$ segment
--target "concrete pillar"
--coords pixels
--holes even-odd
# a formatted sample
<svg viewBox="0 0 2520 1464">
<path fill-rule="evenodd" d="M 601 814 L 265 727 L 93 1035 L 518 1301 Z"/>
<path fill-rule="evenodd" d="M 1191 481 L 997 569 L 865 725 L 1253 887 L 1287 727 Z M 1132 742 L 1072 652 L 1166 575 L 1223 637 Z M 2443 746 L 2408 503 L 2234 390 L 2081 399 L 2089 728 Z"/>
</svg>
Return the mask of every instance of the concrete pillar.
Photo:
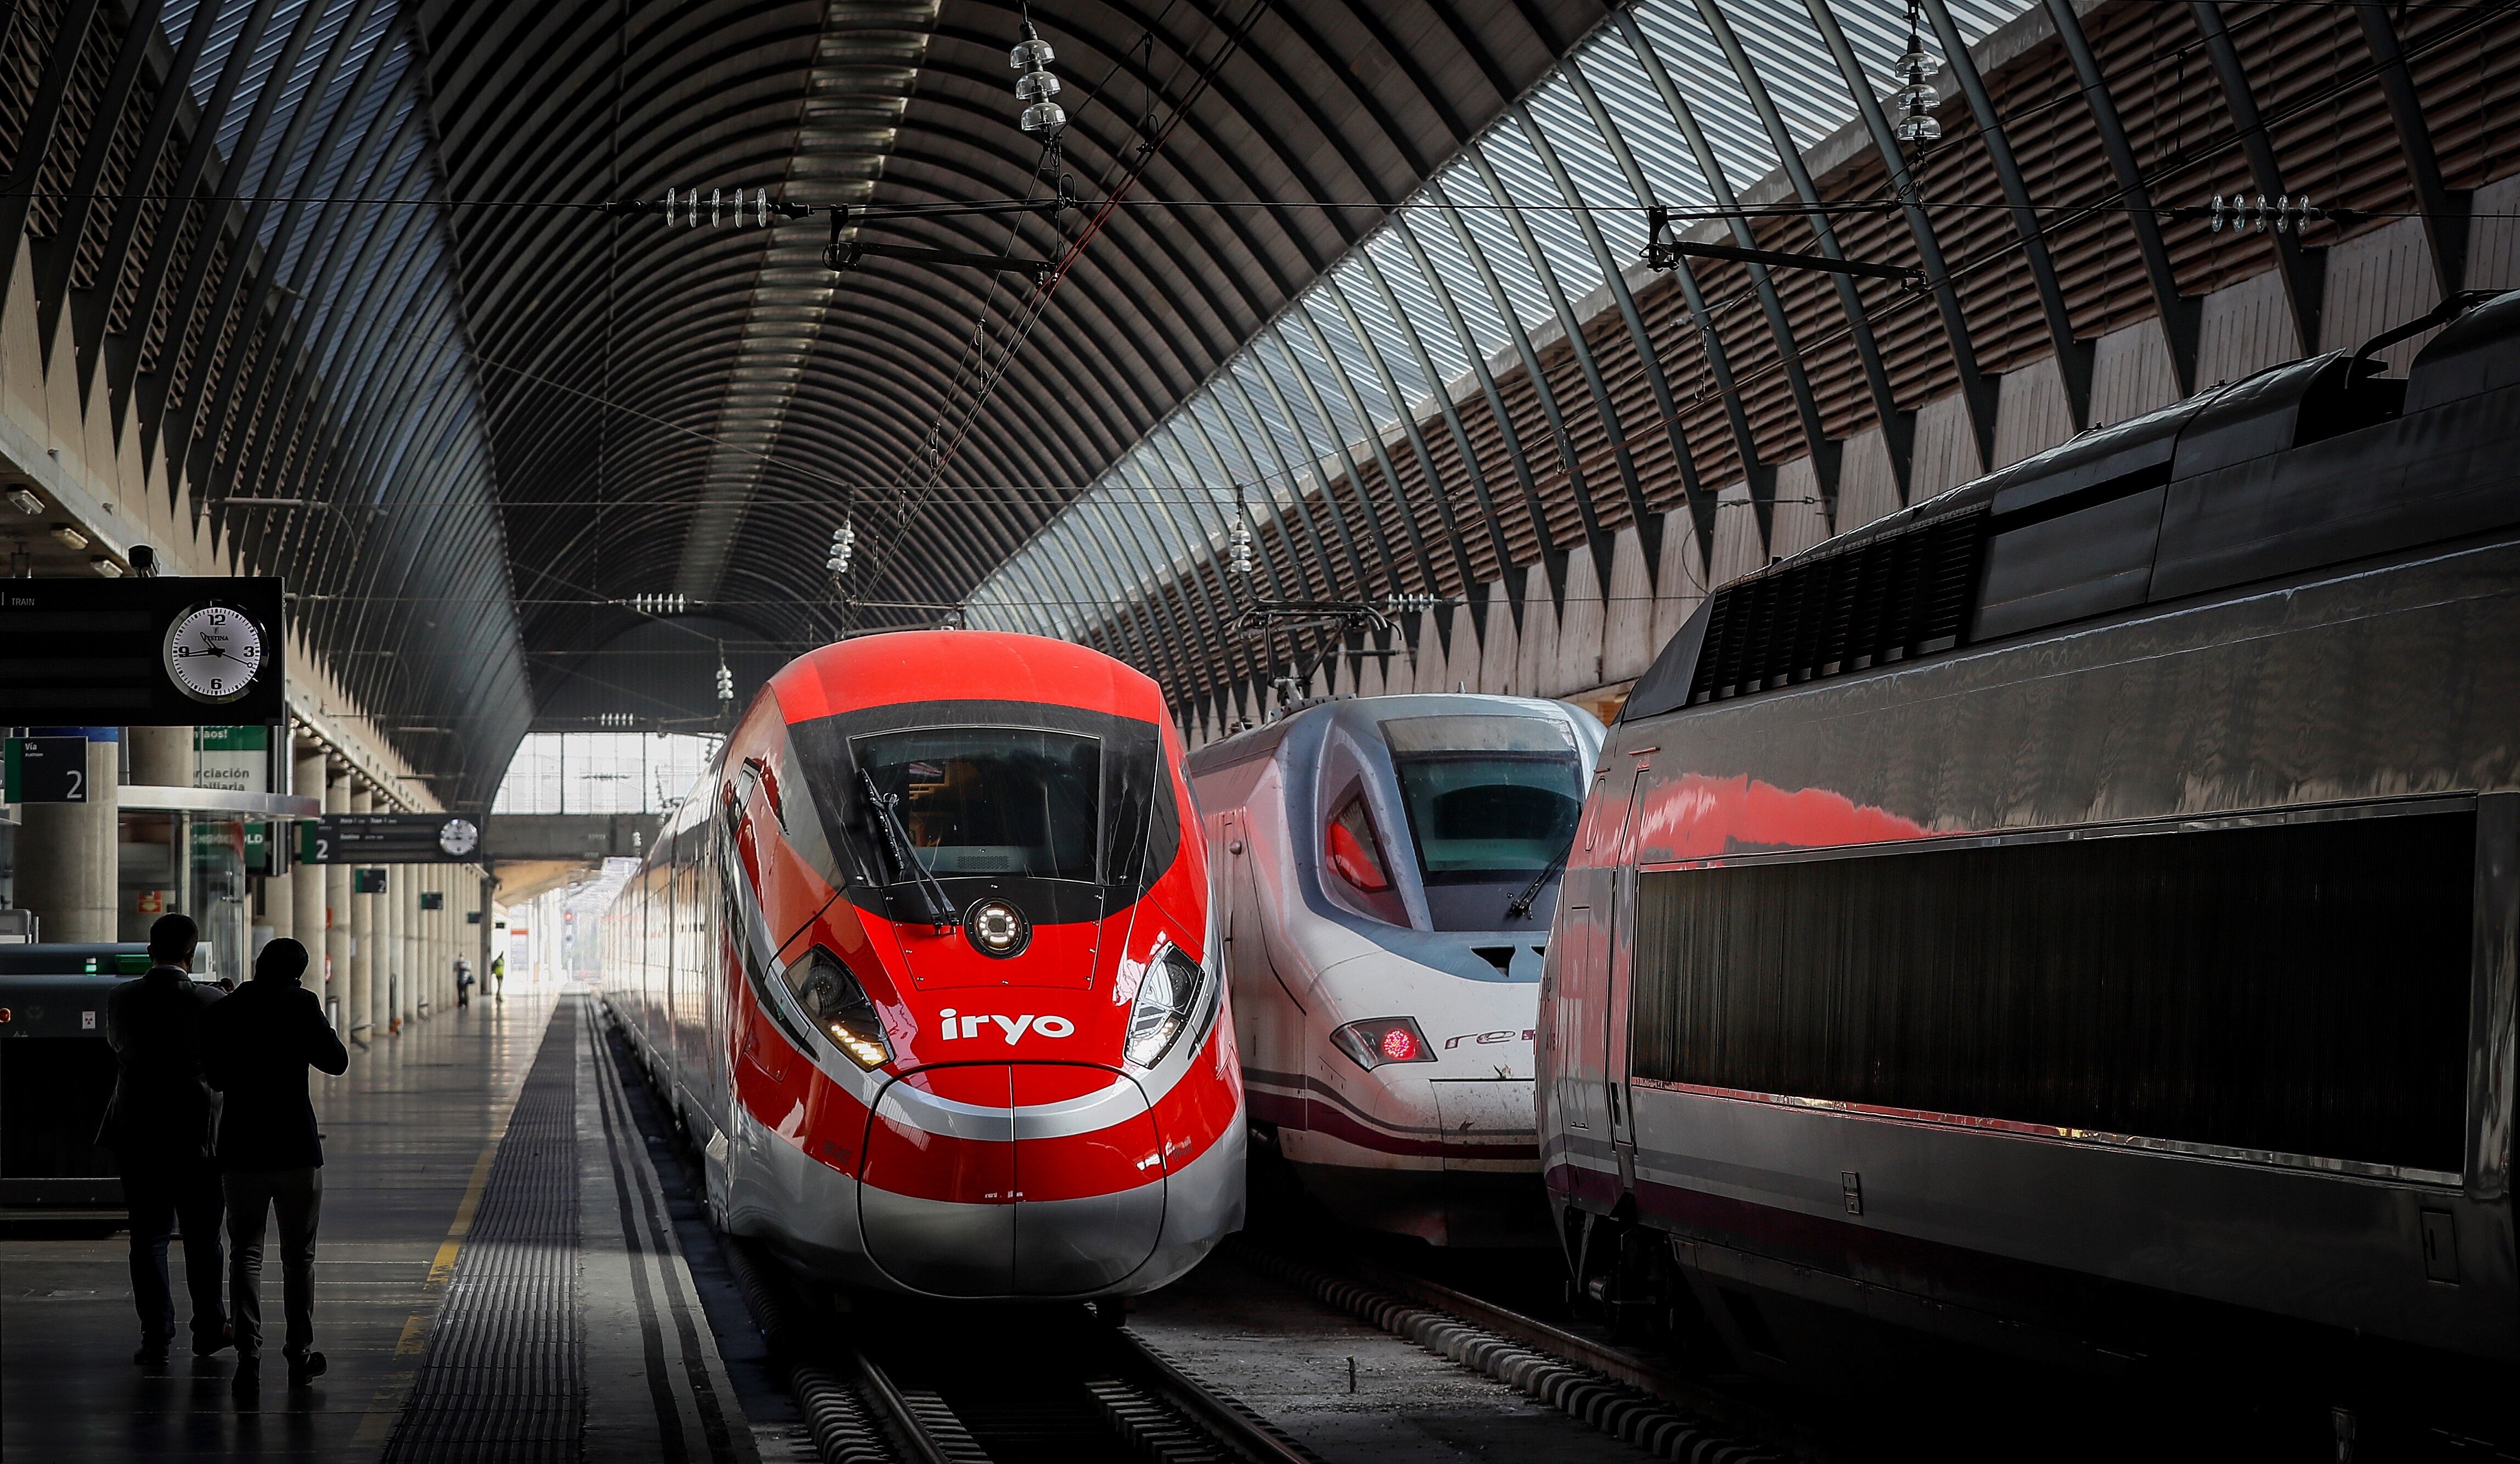
<svg viewBox="0 0 2520 1464">
<path fill-rule="evenodd" d="M 194 727 L 133 727 L 125 730 L 130 740 L 131 783 L 144 786 L 192 788 L 197 762 L 194 747 Z"/>
<path fill-rule="evenodd" d="M 421 947 L 417 888 L 426 866 L 404 866 L 395 873 L 409 876 L 394 894 L 397 922 L 396 1016 L 404 1026 L 416 1020 L 419 1006 L 422 970 L 419 955 Z"/>
<path fill-rule="evenodd" d="M 424 939 L 421 961 L 424 977 L 422 990 L 432 1013 L 443 1010 L 448 1003 L 442 988 L 442 978 L 439 952 L 442 942 L 442 898 L 440 910 L 422 912 Z M 442 893 L 444 868 L 431 866 L 427 887 L 432 892 Z"/>
<path fill-rule="evenodd" d="M 347 1034 L 352 1020 L 349 1007 L 350 974 L 352 966 L 349 891 L 350 875 L 346 864 L 324 865 L 325 915 L 323 997 L 338 1031 Z M 323 806 L 327 813 L 344 813 L 349 810 L 350 791 L 346 773 L 328 764 Z"/>
<path fill-rule="evenodd" d="M 426 936 L 423 962 L 425 974 L 424 989 L 431 1015 L 447 1011 L 452 1005 L 452 996 L 446 985 L 444 946 L 444 889 L 450 869 L 446 866 L 430 866 L 429 892 L 439 895 L 439 909 L 423 913 Z"/>
<path fill-rule="evenodd" d="M 329 995 L 325 984 L 327 911 L 326 865 L 295 864 L 290 877 L 294 887 L 292 928 L 289 931 L 308 951 L 309 967 L 303 984 L 322 999 Z M 295 796 L 321 799 L 326 793 L 325 759 L 319 751 L 296 758 L 293 764 L 292 790 Z M 275 825 L 286 830 L 292 841 L 292 859 L 295 856 L 297 824 Z"/>
<path fill-rule="evenodd" d="M 118 728 L 36 728 L 34 734 L 88 738 L 84 803 L 24 803 L 16 844 L 16 896 L 20 905 L 35 914 L 45 942 L 109 942 L 117 939 L 118 855 Z"/>
<path fill-rule="evenodd" d="M 415 962 L 419 976 L 418 995 L 426 1011 L 432 1013 L 439 1009 L 435 953 L 437 942 L 438 911 L 421 910 L 418 915 L 420 936 Z M 429 866 L 425 884 L 428 890 L 434 890 L 439 881 L 439 872 L 436 866 Z"/>
<path fill-rule="evenodd" d="M 452 1010 L 457 996 L 452 968 L 454 958 L 458 954 L 463 927 L 461 911 L 469 885 L 469 870 L 462 866 L 450 866 L 441 871 L 439 889 L 442 895 L 437 955 L 439 1010 Z"/>
<path fill-rule="evenodd" d="M 256 944 L 249 954 L 248 971 L 235 974 L 241 982 L 251 974 L 250 959 L 259 955 L 261 944 L 265 939 L 293 936 L 295 881 L 292 875 L 265 876 L 260 879 L 262 898 L 262 916 L 256 923 Z M 292 825 L 274 820 L 268 825 L 267 840 L 283 839 Z"/>
<path fill-rule="evenodd" d="M 400 959 L 401 901 L 403 879 L 408 870 L 402 866 L 383 866 L 388 887 L 382 895 L 376 897 L 377 953 L 372 972 L 374 997 L 372 1003 L 373 1040 L 397 1033 L 399 1027 L 397 1004 L 403 963 Z"/>
<path fill-rule="evenodd" d="M 373 1035 L 373 999 L 376 946 L 375 895 L 348 892 L 350 882 L 345 873 L 344 882 L 349 918 L 348 984 L 343 1000 L 345 1030 L 352 1035 L 364 1038 Z M 347 811 L 354 814 L 370 812 L 373 804 L 372 794 L 363 788 L 349 794 Z"/>
<path fill-rule="evenodd" d="M 416 872 L 411 866 L 399 865 L 388 868 L 389 889 L 384 901 L 390 936 L 382 951 L 385 964 L 381 980 L 382 1021 L 386 1030 L 399 1032 L 407 1018 L 411 1001 L 412 971 L 410 957 L 410 881 Z"/>
</svg>

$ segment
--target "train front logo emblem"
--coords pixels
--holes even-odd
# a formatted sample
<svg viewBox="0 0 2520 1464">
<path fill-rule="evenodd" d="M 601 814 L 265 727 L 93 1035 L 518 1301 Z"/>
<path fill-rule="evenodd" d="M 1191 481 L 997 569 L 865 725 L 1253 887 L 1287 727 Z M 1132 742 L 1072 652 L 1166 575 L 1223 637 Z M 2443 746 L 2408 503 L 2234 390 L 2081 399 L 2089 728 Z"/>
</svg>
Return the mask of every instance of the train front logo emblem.
<svg viewBox="0 0 2520 1464">
<path fill-rule="evenodd" d="M 1006 1045 L 1013 1045 L 1029 1030 L 1035 1034 L 1056 1039 L 1071 1036 L 1075 1029 L 1072 1020 L 1057 1015 L 1027 1015 L 1013 1016 L 970 1014 L 960 1015 L 952 1008 L 941 1010 L 941 1040 L 978 1040 L 984 1026 L 993 1025 L 1003 1032 Z"/>
</svg>

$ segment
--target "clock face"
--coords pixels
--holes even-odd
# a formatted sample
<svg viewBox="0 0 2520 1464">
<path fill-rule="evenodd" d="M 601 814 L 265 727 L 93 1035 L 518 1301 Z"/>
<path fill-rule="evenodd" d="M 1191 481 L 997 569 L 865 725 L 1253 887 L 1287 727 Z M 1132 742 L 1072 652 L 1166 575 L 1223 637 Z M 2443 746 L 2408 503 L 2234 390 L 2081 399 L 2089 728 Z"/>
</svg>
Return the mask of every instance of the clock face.
<svg viewBox="0 0 2520 1464">
<path fill-rule="evenodd" d="M 257 625 L 242 611 L 214 604 L 202 604 L 180 615 L 168 632 L 163 653 L 166 670 L 177 687 L 194 700 L 214 704 L 236 701 L 250 689 L 263 666 L 265 651 Z"/>
<path fill-rule="evenodd" d="M 466 818 L 452 818 L 444 824 L 439 833 L 438 842 L 442 850 L 452 856 L 461 857 L 469 854 L 477 846 L 479 835 L 477 827 Z"/>
</svg>

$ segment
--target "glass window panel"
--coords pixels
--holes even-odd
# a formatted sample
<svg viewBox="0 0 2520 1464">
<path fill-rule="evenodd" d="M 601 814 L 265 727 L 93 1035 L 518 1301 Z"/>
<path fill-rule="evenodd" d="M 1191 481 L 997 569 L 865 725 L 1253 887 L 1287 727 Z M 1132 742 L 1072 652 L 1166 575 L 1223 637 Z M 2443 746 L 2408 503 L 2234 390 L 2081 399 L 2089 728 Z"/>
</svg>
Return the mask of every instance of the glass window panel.
<svg viewBox="0 0 2520 1464">
<path fill-rule="evenodd" d="M 1313 390 L 1314 411 L 1328 413 L 1330 432 L 1323 445 L 1326 452 L 1362 440 L 1371 428 L 1360 419 L 1304 317 L 1310 315 L 1300 298 L 1286 316 L 1282 316 L 1273 330 L 1290 360 L 1296 364 Z"/>
<path fill-rule="evenodd" d="M 1660 204 L 1677 208 L 1704 207 L 1712 203 L 1713 194 L 1693 156 L 1644 68 L 1622 33 L 1607 29 L 1581 57 L 1584 73 L 1620 131 L 1620 135 Z M 1708 119 L 1700 114 L 1712 102 L 1691 97 L 1691 112 L 1704 127 Z M 1757 164 L 1763 174 L 1768 164 Z"/>
<path fill-rule="evenodd" d="M 492 812 L 529 814 L 591 813 L 663 813 L 678 808 L 702 776 L 720 742 L 714 735 L 635 733 L 528 733 L 521 741 L 494 801 Z"/>
<path fill-rule="evenodd" d="M 1509 118 L 1493 131 L 1480 148 L 1520 211 L 1519 217 L 1544 253 L 1546 264 L 1571 303 L 1602 282 L 1602 272 L 1575 218 L 1564 208 L 1568 202 L 1560 195 L 1517 120 Z"/>
<path fill-rule="evenodd" d="M 1570 86 L 1560 79 L 1539 90 L 1528 105 L 1535 128 L 1574 182 L 1579 202 L 1590 208 L 1590 216 L 1615 260 L 1625 264 L 1641 256 L 1646 241 L 1643 207 L 1592 117 Z M 1558 215 L 1580 230 L 1581 219 L 1570 215 Z"/>
<path fill-rule="evenodd" d="M 1435 274 L 1426 281 L 1430 295 L 1440 291 L 1474 338 L 1462 346 L 1486 360 L 1510 347 L 1511 340 L 1504 314 L 1480 279 L 1469 255 L 1455 234 L 1445 211 L 1422 204 L 1403 210 L 1398 224 L 1419 248 Z"/>
<path fill-rule="evenodd" d="M 1553 310 L 1544 288 L 1509 224 L 1474 167 L 1465 160 L 1446 172 L 1441 181 L 1444 193 L 1456 203 L 1458 215 L 1505 292 L 1516 319 L 1527 329 L 1553 318 Z M 1484 290 L 1484 281 L 1474 273 L 1466 275 L 1461 292 L 1466 294 L 1475 279 Z"/>
<path fill-rule="evenodd" d="M 1399 322 L 1391 314 L 1378 287 L 1364 266 L 1362 257 L 1352 256 L 1350 264 L 1330 278 L 1328 293 L 1345 303 L 1368 333 L 1365 344 L 1376 355 L 1405 399 L 1401 406 L 1425 399 L 1433 389 Z M 1342 311 L 1340 324 L 1352 336 Z"/>
<path fill-rule="evenodd" d="M 1424 278 L 1396 230 L 1383 230 L 1367 242 L 1366 250 L 1381 282 L 1399 301 L 1406 324 L 1433 361 L 1437 371 L 1448 381 L 1467 372 L 1472 362 L 1429 282 Z M 1380 304 L 1382 296 L 1377 288 L 1375 299 Z"/>
<path fill-rule="evenodd" d="M 1688 105 L 1735 189 L 1745 188 L 1778 168 L 1778 154 L 1718 43 L 1696 13 L 1687 5 L 1642 6 L 1634 13 L 1654 53 Z M 1675 126 L 1667 142 L 1680 160 L 1677 164 L 1695 170 Z"/>
</svg>

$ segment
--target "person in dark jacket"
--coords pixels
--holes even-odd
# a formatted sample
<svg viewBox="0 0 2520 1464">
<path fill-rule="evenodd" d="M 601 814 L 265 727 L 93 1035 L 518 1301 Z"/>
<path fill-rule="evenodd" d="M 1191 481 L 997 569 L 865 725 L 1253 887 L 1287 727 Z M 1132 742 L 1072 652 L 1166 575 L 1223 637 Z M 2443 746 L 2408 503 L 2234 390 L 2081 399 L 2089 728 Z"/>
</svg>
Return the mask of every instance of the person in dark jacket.
<svg viewBox="0 0 2520 1464">
<path fill-rule="evenodd" d="M 194 982 L 189 970 L 199 938 L 197 923 L 183 914 L 167 914 L 153 925 L 148 947 L 153 964 L 148 974 L 114 987 L 106 1001 L 106 1035 L 116 1056 L 116 1082 L 96 1141 L 117 1156 L 129 1221 L 131 1282 L 143 1339 L 133 1360 L 146 1366 L 165 1361 L 175 1326 L 167 1260 L 169 1241 L 181 1225 L 194 1351 L 204 1356 L 229 1345 L 221 1295 L 220 1186 L 209 1152 L 214 1099 L 202 1073 L 202 1023 L 222 995 L 216 988 Z"/>
<path fill-rule="evenodd" d="M 255 959 L 253 979 L 210 1013 L 205 1035 L 208 1079 L 225 1094 L 215 1152 L 225 1179 L 228 1228 L 233 1257 L 230 1283 L 240 1362 L 235 1384 L 240 1393 L 258 1387 L 262 1337 L 259 1287 L 266 1217 L 277 1212 L 286 1307 L 285 1354 L 292 1387 L 324 1373 L 325 1354 L 312 1350 L 313 1262 L 322 1190 L 320 1137 L 305 1079 L 308 1066 L 337 1076 L 346 1070 L 349 1058 L 315 994 L 298 984 L 310 959 L 302 943 L 284 938 L 269 941 Z"/>
</svg>

